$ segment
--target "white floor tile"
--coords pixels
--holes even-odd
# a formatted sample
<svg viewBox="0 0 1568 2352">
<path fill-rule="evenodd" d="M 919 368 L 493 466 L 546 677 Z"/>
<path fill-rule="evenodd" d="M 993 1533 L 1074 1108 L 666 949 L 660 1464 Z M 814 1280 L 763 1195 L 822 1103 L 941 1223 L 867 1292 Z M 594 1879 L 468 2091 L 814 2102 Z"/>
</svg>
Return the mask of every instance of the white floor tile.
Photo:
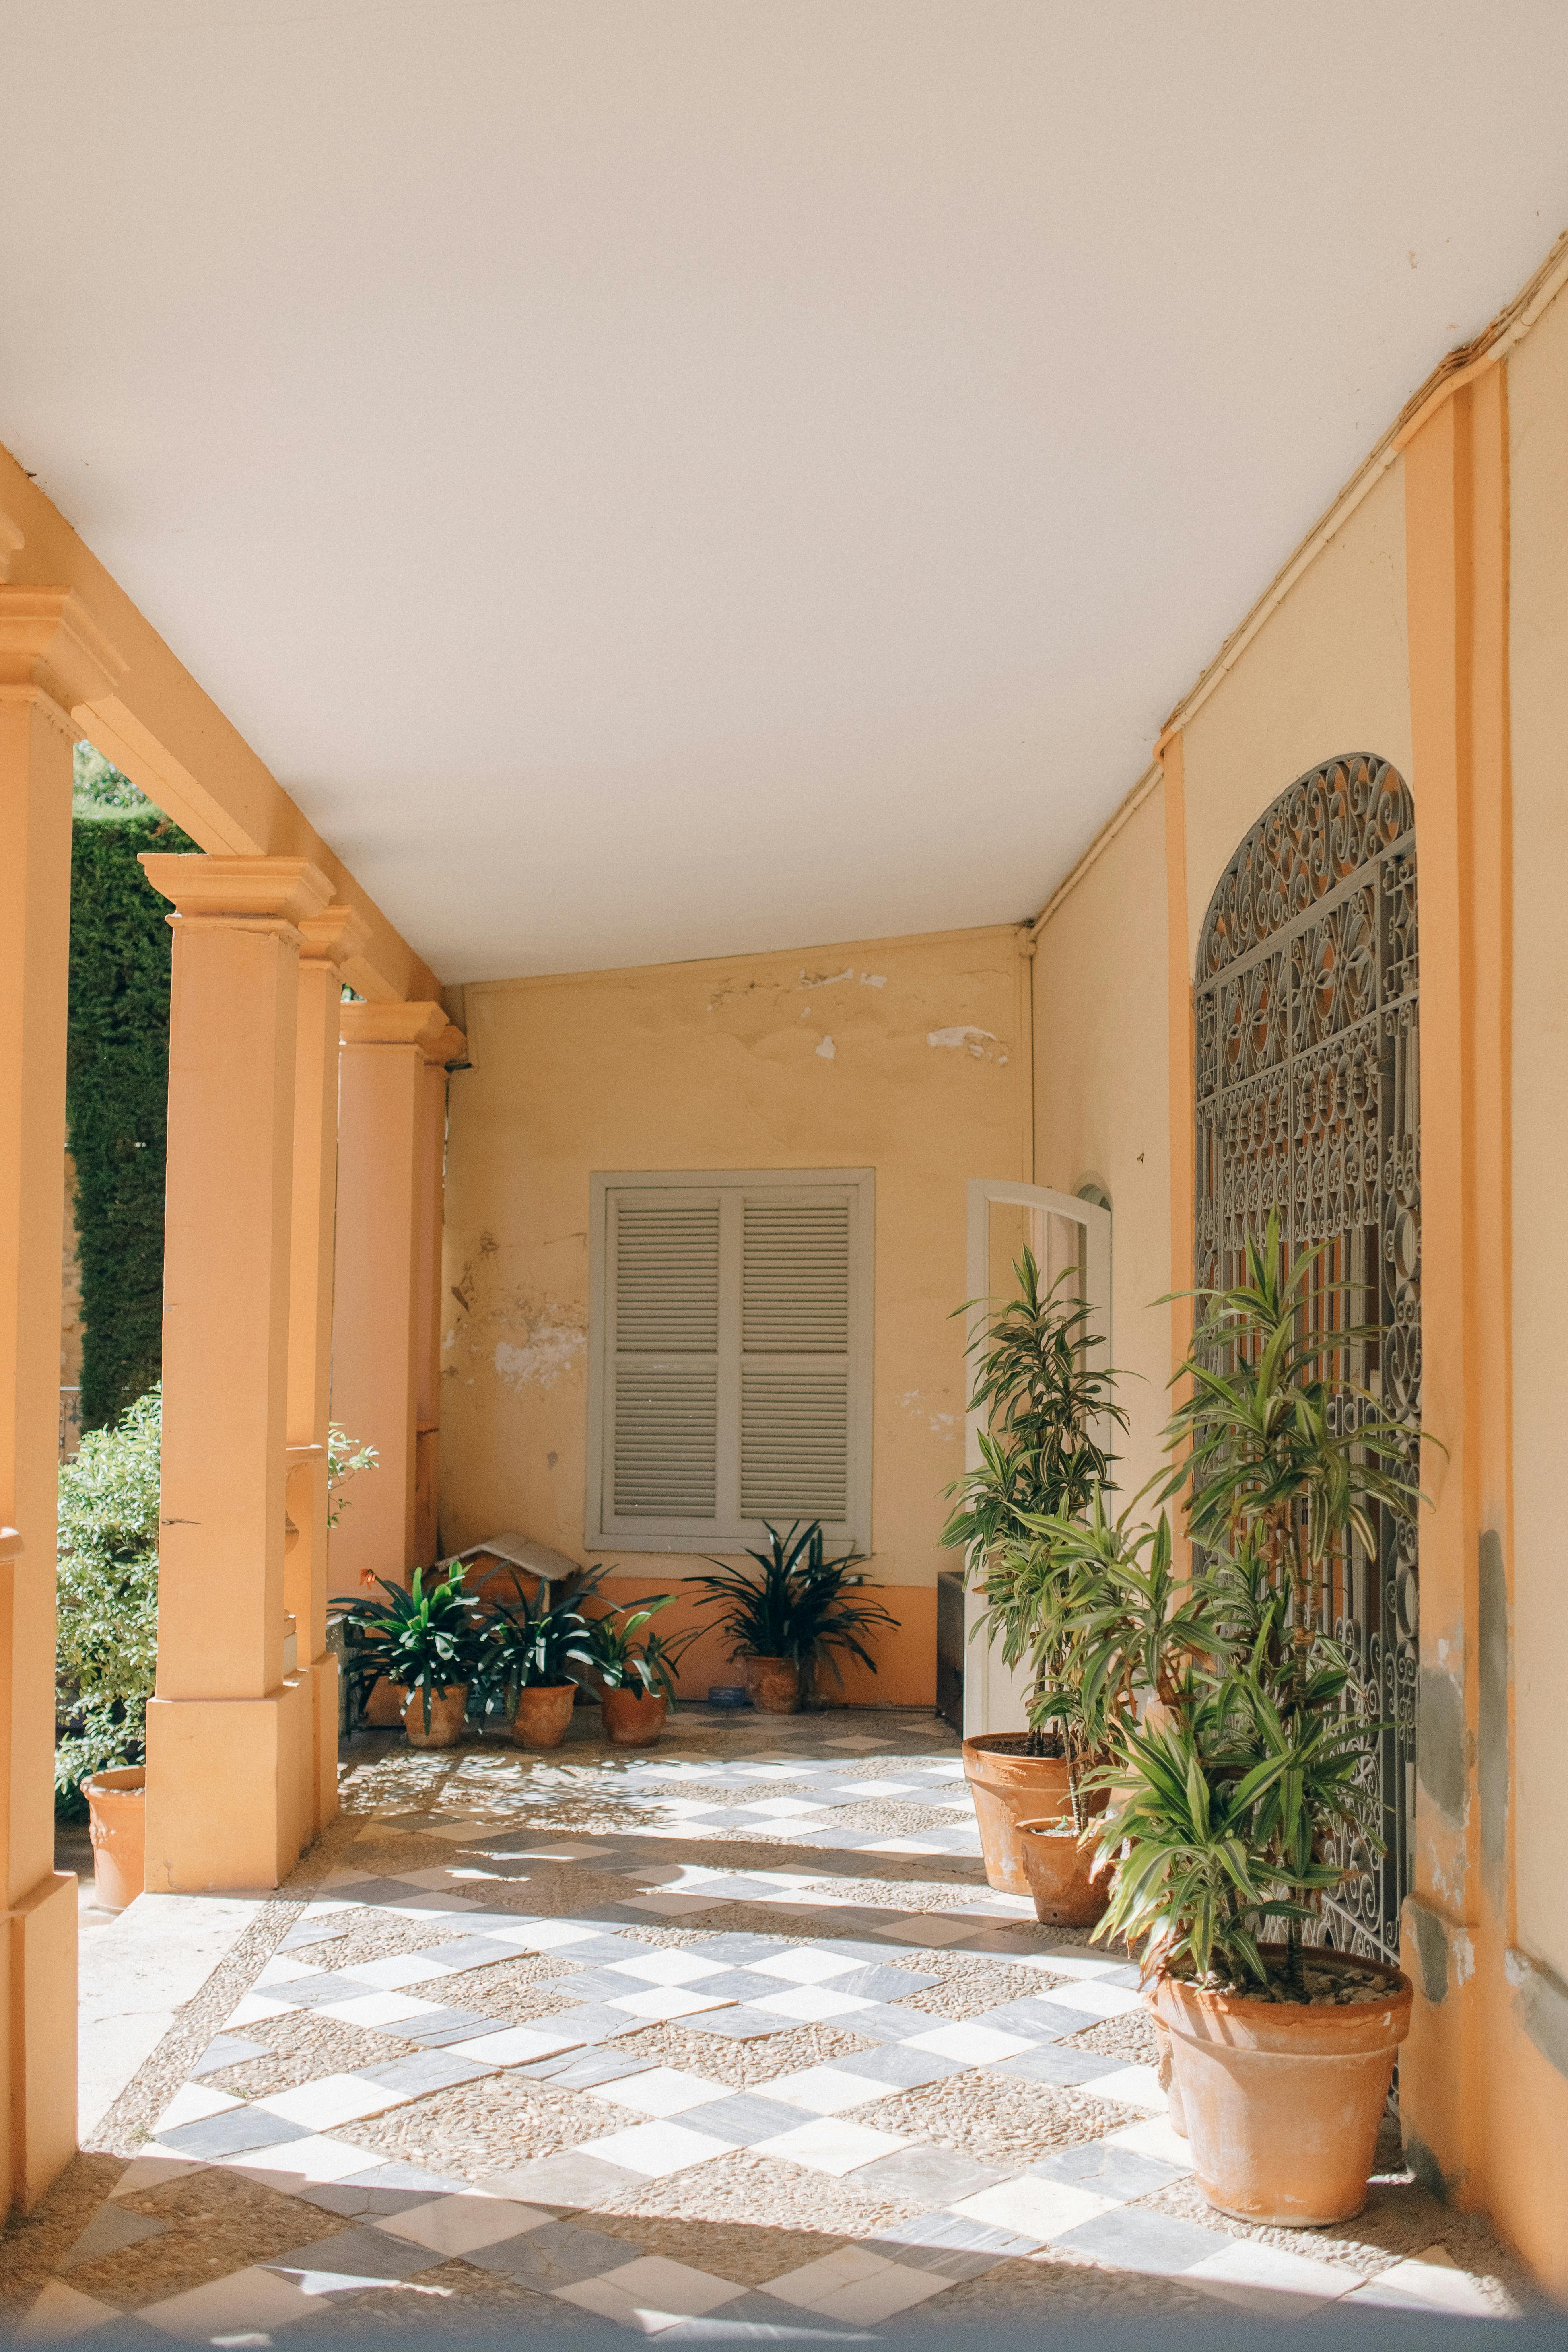
<svg viewBox="0 0 1568 2352">
<path fill-rule="evenodd" d="M 1043 1987 L 1035 1997 L 1088 2015 L 1103 2018 L 1129 2013 L 1144 2006 L 1140 1993 L 1131 1988 L 1121 1987 L 1089 1978 L 1079 1978 L 1063 1986 Z"/>
<path fill-rule="evenodd" d="M 296 2188 L 324 2184 L 370 2171 L 385 2160 L 374 2154 L 328 2136 L 318 2135 L 217 2160 L 224 2169 L 267 2179 L 271 2186 L 286 2193 L 293 2193 Z"/>
<path fill-rule="evenodd" d="M 862 2326 L 880 2323 L 949 2289 L 952 2282 L 939 2273 L 891 2263 L 885 2272 L 873 2278 L 863 2279 L 834 2293 L 813 2307 L 826 2318 Z"/>
<path fill-rule="evenodd" d="M 503 1942 L 519 1949 L 543 1952 L 593 1940 L 603 1930 L 563 1920 L 547 1918 L 536 1921 L 520 1919 L 515 1926 L 492 1926 L 485 1931 L 492 1940 Z"/>
<path fill-rule="evenodd" d="M 444 2045 L 455 2055 L 505 2067 L 530 2063 L 584 2046 L 581 2038 L 552 2032 L 546 2025 L 506 2028 L 471 2037 L 458 2042 Z"/>
<path fill-rule="evenodd" d="M 662 2120 L 634 2126 L 584 2143 L 571 2153 L 592 2157 L 645 2177 L 660 2179 L 687 2167 L 731 2152 L 732 2144 L 709 2134 L 700 2133 L 673 2121 Z"/>
<path fill-rule="evenodd" d="M 120 2319 L 121 2314 L 111 2306 L 87 2295 L 56 2278 L 47 2282 L 17 2328 L 12 2341 L 24 2344 L 61 2342 L 83 2336 L 94 2328 Z"/>
<path fill-rule="evenodd" d="M 619 2324 L 652 2336 L 681 2321 L 702 2316 L 746 2292 L 735 2284 L 661 2257 L 644 2257 L 599 2276 L 554 2292 L 557 2297 Z"/>
<path fill-rule="evenodd" d="M 908 2138 L 832 2116 L 821 2116 L 755 2145 L 752 2153 L 784 2159 L 811 2169 L 839 2177 L 879 2157 L 889 2155 L 910 2145 Z"/>
<path fill-rule="evenodd" d="M 265 2336 L 274 2329 L 319 2314 L 321 2305 L 290 2280 L 275 2272 L 253 2265 L 138 2311 L 138 2320 L 193 2343 L 209 2343 L 225 2335 Z"/>
<path fill-rule="evenodd" d="M 1164 2113 L 1168 2106 L 1167 2095 L 1160 2089 L 1157 2068 L 1145 2065 L 1130 2065 L 1116 2069 L 1075 2086 L 1088 2095 L 1155 2114 Z"/>
<path fill-rule="evenodd" d="M 351 1972 L 356 1980 L 384 1990 L 398 1990 L 410 1985 L 435 1980 L 453 1973 L 437 1960 L 417 1954 L 402 1954 L 358 1964 Z"/>
<path fill-rule="evenodd" d="M 975 2065 L 986 2065 L 1039 2046 L 1035 2041 L 968 2021 L 943 2024 L 910 2039 L 907 2046 Z"/>
<path fill-rule="evenodd" d="M 816 1948 L 808 1945 L 785 1950 L 768 1959 L 742 1964 L 745 1972 L 764 1979 L 800 1984 L 812 1984 L 827 1981 L 860 1968 L 862 1961 Z"/>
<path fill-rule="evenodd" d="M 856 2075 L 849 2068 L 815 2067 L 783 2075 L 760 2086 L 762 2095 L 816 2116 L 834 2115 L 892 2095 L 895 2086 Z"/>
<path fill-rule="evenodd" d="M 606 2006 L 636 2017 L 663 2020 L 675 2019 L 721 2008 L 737 2006 L 733 1997 L 721 1997 L 702 1994 L 700 1989 L 652 1986 L 643 1991 L 611 1998 Z"/>
<path fill-rule="evenodd" d="M 1348 2267 L 1280 2249 L 1268 2242 L 1237 2238 L 1180 2273 L 1183 2281 L 1264 2316 L 1283 2296 L 1296 2300 L 1299 2316 L 1307 2306 L 1321 2307 L 1363 2284 L 1362 2274 Z"/>
<path fill-rule="evenodd" d="M 824 1817 L 825 1809 L 805 1800 L 777 1798 L 747 1801 L 736 1810 L 749 1815 L 803 1822 L 808 1820 L 816 1822 Z"/>
<path fill-rule="evenodd" d="M 176 2093 L 159 2116 L 154 2126 L 154 2135 L 209 2118 L 243 2104 L 240 2099 L 198 2082 L 186 2082 Z"/>
<path fill-rule="evenodd" d="M 934 1914 L 909 1916 L 879 1927 L 877 1933 L 879 1940 L 894 1940 L 910 1945 L 939 1948 L 965 1939 L 975 1932 L 975 1922 L 972 1919 L 958 1920 L 948 1915 Z"/>
<path fill-rule="evenodd" d="M 295 2013 L 298 2004 L 248 1992 L 242 1997 L 236 2008 L 223 2022 L 222 2031 L 237 2030 L 247 2025 Z"/>
<path fill-rule="evenodd" d="M 748 1997 L 747 2006 L 802 2021 L 821 2021 L 851 2015 L 856 2011 L 874 2006 L 867 1998 L 839 1990 L 831 1984 L 801 1984 L 786 1989 L 766 1989 L 761 1982 L 756 1995 Z"/>
<path fill-rule="evenodd" d="M 869 1843 L 858 1850 L 869 1853 L 918 1854 L 936 1854 L 944 1851 L 941 1846 L 916 1839 L 895 1837 Z"/>
<path fill-rule="evenodd" d="M 263 2111 L 318 2132 L 331 2132 L 336 2126 L 378 2114 L 399 2101 L 395 2095 L 354 2075 L 332 2074 L 255 2103 Z"/>
<path fill-rule="evenodd" d="M 816 2308 L 825 2298 L 857 2282 L 873 2278 L 896 2267 L 889 2260 L 858 2245 L 846 2244 L 828 2255 L 786 2273 L 763 2285 L 760 2291 L 798 2308 Z"/>
<path fill-rule="evenodd" d="M 962 2216 L 1047 2242 L 1122 2202 L 1073 2184 L 1049 2181 L 1026 2175 L 994 2186 L 957 2203 L 952 2210 Z"/>
<path fill-rule="evenodd" d="M 316 2005 L 316 2013 L 373 2028 L 395 2024 L 421 2014 L 432 2014 L 448 2005 L 401 1992 L 382 1990 L 352 1997 L 344 2001 Z"/>
<path fill-rule="evenodd" d="M 677 2115 L 700 2105 L 728 2095 L 727 2086 L 717 2081 L 669 2067 L 654 2067 L 641 2073 L 588 2087 L 584 2095 L 655 2118 Z"/>
<path fill-rule="evenodd" d="M 1127 2147 L 1134 2152 L 1190 2170 L 1194 2168 L 1188 2139 L 1175 2131 L 1165 2116 L 1156 2116 L 1116 2129 L 1105 2136 L 1105 2144 Z"/>
<path fill-rule="evenodd" d="M 1442 2246 L 1434 2245 L 1416 2257 L 1406 2259 L 1378 2273 L 1356 2297 L 1356 2307 L 1375 2304 L 1380 2290 L 1412 2296 L 1433 2307 L 1454 2315 L 1496 2317 L 1495 2308 L 1478 2285 Z"/>
<path fill-rule="evenodd" d="M 378 2218 L 374 2226 L 442 2254 L 458 2257 L 542 2226 L 552 2219 L 549 2211 L 518 2200 L 469 2192 L 438 2198 L 395 2216 Z"/>
<path fill-rule="evenodd" d="M 254 1988 L 266 1989 L 275 1985 L 281 1985 L 326 1973 L 320 1965 L 300 1961 L 287 1954 L 279 1954 L 270 1958 L 253 1980 Z"/>
<path fill-rule="evenodd" d="M 130 2162 L 109 2194 L 113 2200 L 159 2188 L 208 2167 L 205 2159 L 194 2159 L 160 2147 L 154 2143 L 143 2147 Z"/>
<path fill-rule="evenodd" d="M 727 1964 L 700 1958 L 699 1954 L 680 1948 L 668 1948 L 633 1959 L 609 1962 L 609 1972 L 657 1986 L 675 1987 L 700 1981 L 702 1978 L 723 1972 Z"/>
</svg>

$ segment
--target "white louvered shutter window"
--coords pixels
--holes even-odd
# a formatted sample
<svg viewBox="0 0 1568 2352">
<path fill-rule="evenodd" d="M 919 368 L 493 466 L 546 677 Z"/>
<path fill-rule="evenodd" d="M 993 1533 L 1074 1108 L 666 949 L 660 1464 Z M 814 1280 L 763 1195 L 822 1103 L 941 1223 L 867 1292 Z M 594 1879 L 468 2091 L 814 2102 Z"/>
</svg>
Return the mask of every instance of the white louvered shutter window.
<svg viewBox="0 0 1568 2352">
<path fill-rule="evenodd" d="M 721 1549 L 762 1539 L 765 1524 L 820 1519 L 830 1537 L 868 1542 L 871 1180 L 868 1172 L 595 1179 L 595 1268 L 590 1442 L 589 1541 L 637 1543 L 647 1549 Z"/>
</svg>

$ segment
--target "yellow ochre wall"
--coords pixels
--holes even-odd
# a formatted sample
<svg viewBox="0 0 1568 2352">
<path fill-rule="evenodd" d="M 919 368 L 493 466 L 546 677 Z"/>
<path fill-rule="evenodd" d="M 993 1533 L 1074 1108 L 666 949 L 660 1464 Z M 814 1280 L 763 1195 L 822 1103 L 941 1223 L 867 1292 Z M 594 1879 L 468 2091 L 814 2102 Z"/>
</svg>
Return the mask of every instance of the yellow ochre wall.
<svg viewBox="0 0 1568 2352">
<path fill-rule="evenodd" d="M 1568 1261 L 1560 1208 L 1568 1143 L 1568 298 L 1558 299 L 1507 355 L 1418 415 L 1364 496 L 1163 739 L 1163 775 L 1047 910 L 1035 961 L 1037 1165 L 1040 1181 L 1059 1184 L 1099 1171 L 1113 1203 L 1114 1357 L 1148 1379 L 1132 1389 L 1129 1474 L 1149 1463 L 1180 1315 L 1143 1302 L 1191 1279 L 1191 971 L 1209 897 L 1247 828 L 1294 778 L 1340 752 L 1375 751 L 1400 769 L 1415 795 L 1422 899 L 1425 1419 L 1449 1451 L 1426 1449 L 1422 1535 L 1422 1709 L 1413 1900 L 1402 1957 L 1416 1985 L 1415 2025 L 1403 2058 L 1402 2106 L 1413 2162 L 1458 2206 L 1484 2208 L 1555 2293 L 1568 2294 L 1568 1813 L 1561 1696 L 1568 1673 L 1568 1569 L 1561 1507 Z"/>
<path fill-rule="evenodd" d="M 872 1570 L 902 1631 L 879 1640 L 879 1675 L 846 1675 L 852 1700 L 931 1703 L 942 1488 L 962 1470 L 964 1394 L 962 1327 L 952 1316 L 964 1296 L 967 1179 L 1028 1180 L 1028 969 L 1017 928 L 1006 927 L 646 969 L 468 986 L 462 1007 L 473 1067 L 453 1074 L 449 1102 L 443 1320 L 441 1540 L 447 1553 L 511 1528 L 584 1559 L 590 1175 L 596 1171 L 872 1167 L 876 1176 Z M 617 1599 L 668 1588 L 701 1563 L 691 1554 L 614 1552 Z M 716 1637 L 689 1652 L 681 1681 L 691 1693 L 732 1677 Z M 690 1620 L 684 1604 L 668 1613 L 671 1630 Z"/>
</svg>

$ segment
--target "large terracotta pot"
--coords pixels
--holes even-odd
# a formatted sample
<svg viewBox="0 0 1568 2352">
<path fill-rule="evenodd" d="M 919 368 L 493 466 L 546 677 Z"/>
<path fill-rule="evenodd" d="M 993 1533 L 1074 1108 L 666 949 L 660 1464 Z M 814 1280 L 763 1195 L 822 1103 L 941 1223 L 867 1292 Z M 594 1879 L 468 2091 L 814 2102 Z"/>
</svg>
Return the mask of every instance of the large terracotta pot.
<svg viewBox="0 0 1568 2352">
<path fill-rule="evenodd" d="M 429 1725 L 426 1730 L 424 1708 L 426 1694 L 421 1690 L 405 1691 L 402 1717 L 405 1731 L 410 1744 L 418 1748 L 444 1748 L 458 1745 L 463 1734 L 468 1693 L 467 1685 L 452 1685 L 443 1692 L 431 1691 Z"/>
<path fill-rule="evenodd" d="M 975 1809 L 988 1884 L 996 1890 L 1020 1894 L 1030 1893 L 1017 1828 L 1019 1822 L 1058 1819 L 1069 1813 L 1068 1762 L 1062 1758 L 1029 1758 L 1022 1752 L 1023 1734 L 989 1734 L 963 1741 L 963 1759 Z M 1109 1798 L 1103 1790 L 1088 1800 L 1091 1812 L 1103 1811 Z"/>
<path fill-rule="evenodd" d="M 520 1689 L 512 1727 L 513 1743 L 529 1749 L 543 1751 L 560 1746 L 569 1726 L 576 1697 L 576 1685 L 569 1683 L 563 1685 L 528 1686 Z"/>
<path fill-rule="evenodd" d="M 1037 1918 L 1043 1923 L 1079 1927 L 1094 1926 L 1103 1916 L 1109 1905 L 1114 1858 L 1080 1846 L 1073 1831 L 1055 1820 L 1016 1822 L 1016 1830 L 1028 1890 L 1033 1897 Z"/>
<path fill-rule="evenodd" d="M 613 1744 L 638 1748 L 656 1744 L 668 1717 L 668 1701 L 663 1694 L 646 1695 L 637 1688 L 604 1688 L 601 1698 L 603 1728 Z"/>
<path fill-rule="evenodd" d="M 119 1913 L 128 1907 L 144 1889 L 145 1800 L 145 1770 L 140 1767 L 105 1770 L 89 1779 L 83 1787 L 89 1811 L 89 1837 L 93 1850 L 96 1903 L 100 1908 Z"/>
<path fill-rule="evenodd" d="M 1363 2205 L 1397 2048 L 1409 2031 L 1413 1992 L 1409 1979 L 1388 1965 L 1315 1948 L 1307 1955 L 1310 1972 L 1369 1971 L 1386 1986 L 1386 1996 L 1356 2004 L 1280 2003 L 1205 1991 L 1170 1977 L 1159 1978 L 1146 1998 L 1170 2033 L 1173 2071 L 1198 2182 L 1211 2204 L 1237 2219 L 1273 2226 L 1314 2227 L 1348 2220 Z"/>
<path fill-rule="evenodd" d="M 1167 2101 L 1167 2119 L 1173 2130 L 1184 2137 L 1187 2137 L 1179 2085 L 1175 2080 L 1170 2032 L 1150 2008 L 1157 2052 L 1157 2077 L 1160 2089 L 1165 2094 Z M 1152 1994 L 1145 1993 L 1145 2000 L 1152 2002 Z"/>
<path fill-rule="evenodd" d="M 744 1663 L 749 1693 L 757 1710 L 789 1715 L 800 1710 L 800 1670 L 795 1661 L 779 1657 L 748 1656 Z"/>
</svg>

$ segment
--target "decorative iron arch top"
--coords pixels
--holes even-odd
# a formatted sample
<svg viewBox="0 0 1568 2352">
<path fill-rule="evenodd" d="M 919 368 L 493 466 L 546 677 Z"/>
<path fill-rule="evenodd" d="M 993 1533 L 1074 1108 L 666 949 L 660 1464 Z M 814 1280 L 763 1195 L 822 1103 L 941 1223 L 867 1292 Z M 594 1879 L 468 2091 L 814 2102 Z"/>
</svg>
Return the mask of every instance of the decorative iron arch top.
<svg viewBox="0 0 1568 2352">
<path fill-rule="evenodd" d="M 1281 929 L 1413 829 L 1415 819 L 1410 789 L 1392 765 L 1373 753 L 1342 755 L 1308 772 L 1284 790 L 1246 835 L 1213 893 L 1200 937 L 1195 979 L 1200 986 Z"/>
</svg>

